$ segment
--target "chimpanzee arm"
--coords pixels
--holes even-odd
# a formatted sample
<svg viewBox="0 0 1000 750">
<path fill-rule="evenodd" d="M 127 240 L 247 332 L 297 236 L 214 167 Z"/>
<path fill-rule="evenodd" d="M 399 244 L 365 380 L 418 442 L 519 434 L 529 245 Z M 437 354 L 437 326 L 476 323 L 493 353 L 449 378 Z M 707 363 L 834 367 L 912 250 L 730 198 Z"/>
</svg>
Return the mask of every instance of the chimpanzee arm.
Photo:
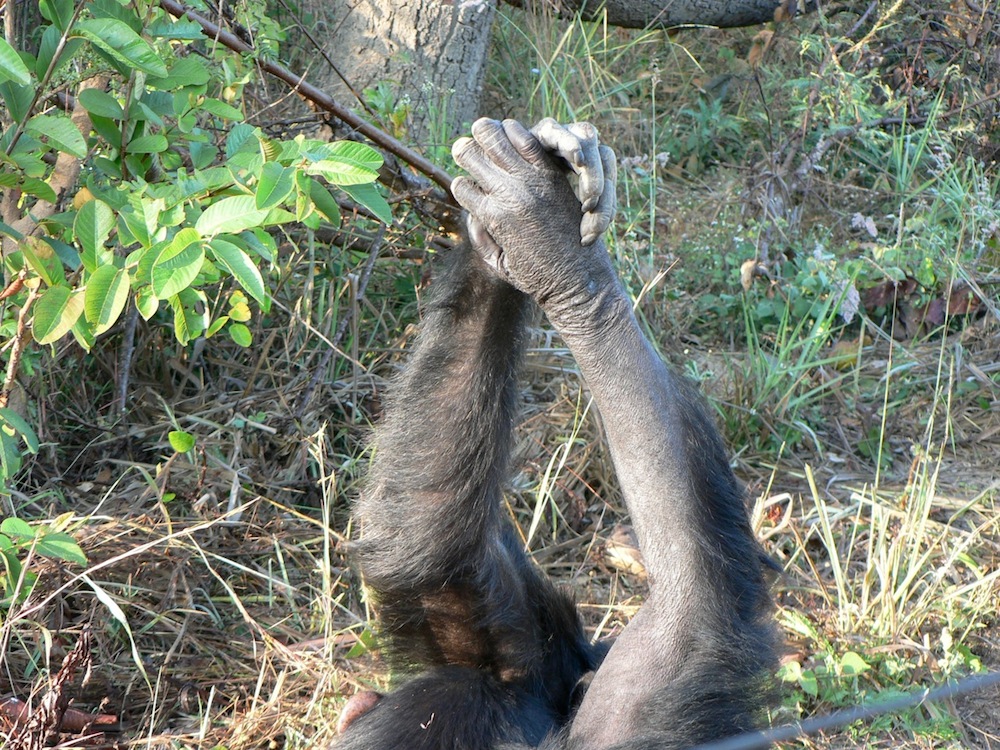
<svg viewBox="0 0 1000 750">
<path fill-rule="evenodd" d="M 461 139 L 452 150 L 457 162 L 471 174 L 452 185 L 455 196 L 503 247 L 502 255 L 486 258 L 497 274 L 534 298 L 570 346 L 600 410 L 622 491 L 635 526 L 650 578 L 650 597 L 612 648 L 592 682 L 571 729 L 569 743 L 572 748 L 608 748 L 654 741 L 657 747 L 683 747 L 749 727 L 759 702 L 756 681 L 770 664 L 771 642 L 766 613 L 768 602 L 760 553 L 751 533 L 742 496 L 714 424 L 692 387 L 666 367 L 639 329 L 627 295 L 612 268 L 603 241 L 585 247 L 577 237 L 581 208 L 536 139 L 517 123 L 479 120 L 473 127 L 473 139 Z"/>
<path fill-rule="evenodd" d="M 390 391 L 383 421 L 376 431 L 368 487 L 357 508 L 363 529 L 358 558 L 368 586 L 377 594 L 383 630 L 398 637 L 398 648 L 412 651 L 404 656 L 415 661 L 453 663 L 448 648 L 464 648 L 460 643 L 422 643 L 405 630 L 424 631 L 428 619 L 452 615 L 460 622 L 471 620 L 472 612 L 448 611 L 463 604 L 438 592 L 478 586 L 478 572 L 507 564 L 498 542 L 503 527 L 499 493 L 506 469 L 516 397 L 516 379 L 528 299 L 498 278 L 488 276 L 468 243 L 462 243 L 435 284 L 434 298 L 426 307 L 420 335 L 405 369 Z M 520 592 L 511 591 L 504 594 L 518 599 Z"/>
</svg>

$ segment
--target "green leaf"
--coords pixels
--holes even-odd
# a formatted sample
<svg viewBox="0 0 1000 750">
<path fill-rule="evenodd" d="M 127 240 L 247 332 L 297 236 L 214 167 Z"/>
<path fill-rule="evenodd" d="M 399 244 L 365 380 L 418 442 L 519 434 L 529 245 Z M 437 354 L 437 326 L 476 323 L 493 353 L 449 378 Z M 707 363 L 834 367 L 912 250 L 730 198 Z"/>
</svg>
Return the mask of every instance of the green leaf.
<svg viewBox="0 0 1000 750">
<path fill-rule="evenodd" d="M 198 219 L 196 223 L 196 229 L 204 236 L 212 236 L 222 232 L 235 233 L 258 226 L 264 221 L 268 214 L 267 210 L 257 209 L 254 196 L 247 195 L 227 197 L 217 201 L 207 208 Z"/>
<path fill-rule="evenodd" d="M 65 266 L 74 271 L 80 268 L 81 264 L 79 255 L 74 247 L 52 237 L 44 237 L 42 240 L 52 247 L 56 255 Z"/>
<path fill-rule="evenodd" d="M 175 336 L 181 344 L 185 345 L 195 338 L 202 335 L 208 324 L 208 311 L 207 298 L 203 292 L 189 288 L 170 298 L 169 302 L 174 312 L 174 328 Z"/>
<path fill-rule="evenodd" d="M 167 74 L 167 67 L 152 47 L 126 24 L 116 19 L 108 18 L 82 20 L 72 28 L 72 35 L 84 38 L 127 67 L 136 68 L 150 75 L 162 77 Z"/>
<path fill-rule="evenodd" d="M 313 178 L 309 178 L 309 184 L 310 198 L 316 211 L 328 221 L 335 226 L 340 226 L 340 208 L 336 201 L 329 191 L 320 182 Z"/>
<path fill-rule="evenodd" d="M 803 671 L 800 663 L 793 660 L 784 663 L 778 668 L 777 675 L 781 681 L 789 683 L 797 683 L 801 678 Z"/>
<path fill-rule="evenodd" d="M 44 77 L 50 66 L 55 55 L 59 54 L 58 60 L 51 73 L 55 75 L 74 59 L 85 42 L 80 39 L 68 39 L 60 50 L 60 43 L 62 39 L 62 31 L 55 26 L 48 26 L 43 33 L 34 67 L 36 77 L 40 79 Z"/>
<path fill-rule="evenodd" d="M 264 164 L 260 176 L 255 197 L 256 208 L 266 210 L 283 202 L 293 191 L 295 183 L 294 179 L 295 169 L 290 167 L 283 167 L 280 163 L 271 161 Z"/>
<path fill-rule="evenodd" d="M 169 246 L 173 238 L 157 242 L 146 250 L 141 250 L 130 253 L 126 260 L 126 266 L 131 268 L 134 263 L 132 273 L 135 287 L 151 284 L 153 264 L 163 250 Z"/>
<path fill-rule="evenodd" d="M 805 670 L 802 674 L 799 680 L 799 684 L 803 691 L 814 698 L 818 696 L 819 691 L 818 680 L 815 674 L 812 670 Z"/>
<path fill-rule="evenodd" d="M 80 547 L 70 535 L 62 532 L 49 532 L 42 535 L 35 547 L 36 553 L 51 559 L 57 559 L 83 566 L 87 565 L 87 559 Z"/>
<path fill-rule="evenodd" d="M 126 229 L 142 247 L 147 248 L 153 245 L 159 225 L 160 216 L 165 207 L 165 202 L 162 198 L 152 199 L 134 192 L 129 198 L 129 206 L 120 213 L 119 221 L 125 224 Z"/>
<path fill-rule="evenodd" d="M 295 221 L 295 215 L 289 211 L 280 207 L 276 207 L 269 210 L 261 226 L 272 226 L 283 225 Z"/>
<path fill-rule="evenodd" d="M 240 238 L 243 242 L 245 247 L 268 262 L 273 263 L 277 255 L 277 246 L 273 237 L 267 232 L 260 228 L 256 228 L 241 233 Z"/>
<path fill-rule="evenodd" d="M 227 120 L 238 122 L 242 122 L 244 118 L 243 113 L 238 109 L 217 99 L 207 97 L 198 105 L 200 109 Z"/>
<path fill-rule="evenodd" d="M 168 441 L 176 453 L 185 453 L 193 449 L 196 442 L 194 436 L 185 431 L 177 430 L 168 432 Z"/>
<path fill-rule="evenodd" d="M 33 236 L 27 236 L 19 245 L 25 259 L 29 265 L 50 288 L 66 280 L 62 268 L 62 263 L 51 246 L 41 239 Z"/>
<path fill-rule="evenodd" d="M 20 85 L 8 80 L 0 80 L 0 96 L 7 108 L 10 118 L 15 121 L 23 121 L 27 116 L 34 97 L 34 87 L 27 85 Z"/>
<path fill-rule="evenodd" d="M 20 441 L 9 432 L 8 428 L 0 426 L 0 490 L 6 490 L 6 480 L 14 476 L 20 470 L 22 463 L 22 456 L 20 446 Z"/>
<path fill-rule="evenodd" d="M 89 353 L 95 342 L 92 326 L 86 321 L 85 316 L 80 315 L 71 329 L 73 335 L 79 346 Z"/>
<path fill-rule="evenodd" d="M 122 120 L 124 116 L 123 108 L 116 98 L 107 92 L 94 88 L 83 89 L 78 98 L 80 103 L 89 114 L 113 120 Z"/>
<path fill-rule="evenodd" d="M 137 34 L 141 34 L 143 30 L 143 21 L 136 11 L 119 0 L 88 0 L 87 9 L 92 17 L 101 19 L 106 18 L 116 19 L 126 25 Z"/>
<path fill-rule="evenodd" d="M 390 206 L 373 183 L 362 185 L 345 185 L 341 187 L 351 198 L 371 211 L 382 221 L 387 224 L 392 224 L 392 215 Z"/>
<path fill-rule="evenodd" d="M 338 141 L 325 145 L 326 158 L 333 159 L 346 164 L 352 164 L 370 171 L 376 172 L 382 167 L 384 160 L 381 154 L 376 150 L 368 145 L 351 141 Z"/>
<path fill-rule="evenodd" d="M 173 19 L 167 17 L 156 20 L 145 29 L 149 35 L 167 39 L 187 41 L 199 40 L 204 37 L 201 25 L 185 18 Z"/>
<path fill-rule="evenodd" d="M 83 251 L 81 255 L 81 262 L 88 271 L 93 272 L 100 266 L 110 261 L 112 254 L 103 247 L 115 225 L 115 217 L 111 207 L 102 201 L 95 199 L 86 203 L 79 209 L 74 224 L 74 233 Z"/>
<path fill-rule="evenodd" d="M 61 30 L 65 31 L 72 19 L 74 11 L 74 0 L 39 0 L 39 9 L 43 17 Z"/>
<path fill-rule="evenodd" d="M 156 313 L 159 305 L 159 301 L 149 286 L 143 286 L 136 294 L 135 299 L 135 303 L 140 315 L 147 321 Z"/>
<path fill-rule="evenodd" d="M 175 91 L 189 87 L 197 87 L 202 86 L 210 80 L 210 74 L 203 61 L 194 56 L 180 57 L 172 62 L 166 77 L 148 78 L 147 83 L 151 86 L 162 91 Z"/>
<path fill-rule="evenodd" d="M 167 138 L 159 134 L 153 134 L 132 139 L 127 145 L 126 150 L 130 153 L 142 154 L 155 153 L 161 153 L 167 150 L 169 144 Z"/>
<path fill-rule="evenodd" d="M 66 115 L 47 115 L 39 114 L 31 118 L 25 127 L 26 132 L 47 140 L 50 146 L 60 151 L 82 159 L 87 155 L 86 141 L 80 131 Z"/>
<path fill-rule="evenodd" d="M 318 161 L 306 166 L 306 173 L 323 176 L 330 183 L 338 185 L 349 185 L 370 183 L 377 179 L 378 173 L 363 166 L 353 163 L 331 158 Z"/>
<path fill-rule="evenodd" d="M 85 295 L 85 313 L 87 321 L 94 325 L 94 336 L 99 335 L 110 328 L 117 320 L 123 311 L 127 301 L 130 284 L 129 272 L 109 264 L 98 268 L 87 281 Z"/>
<path fill-rule="evenodd" d="M 253 140 L 255 145 L 260 142 L 256 139 L 257 133 L 257 129 L 244 123 L 238 123 L 231 128 L 226 140 L 226 158 L 230 159 L 243 148 L 247 142 Z"/>
<path fill-rule="evenodd" d="M 204 261 L 204 250 L 200 234 L 196 229 L 186 228 L 178 232 L 171 243 L 161 251 L 152 265 L 151 278 L 153 292 L 160 299 L 172 298 L 189 287 L 197 276 Z"/>
<path fill-rule="evenodd" d="M 21 436 L 30 452 L 37 453 L 39 446 L 37 435 L 27 421 L 16 412 L 7 408 L 0 408 L 0 420 L 8 425 Z"/>
<path fill-rule="evenodd" d="M 216 238 L 209 244 L 216 259 L 236 280 L 244 290 L 257 300 L 266 311 L 270 306 L 270 299 L 259 270 L 245 251 L 234 243 Z"/>
<path fill-rule="evenodd" d="M 227 330 L 230 336 L 235 343 L 243 348 L 247 348 L 252 345 L 252 335 L 248 327 L 241 323 L 232 323 Z"/>
<path fill-rule="evenodd" d="M 57 197 L 54 191 L 48 183 L 40 179 L 32 177 L 26 177 L 21 182 L 20 186 L 22 191 L 36 196 L 45 201 L 52 203 L 57 202 Z"/>
<path fill-rule="evenodd" d="M 19 85 L 29 86 L 33 79 L 30 72 L 14 48 L 4 39 L 0 37 L 0 81 L 10 80 Z"/>
<path fill-rule="evenodd" d="M 12 539 L 23 543 L 29 543 L 33 541 L 37 533 L 35 529 L 22 519 L 11 516 L 0 522 L 0 532 Z"/>
<path fill-rule="evenodd" d="M 189 141 L 189 148 L 192 164 L 195 169 L 203 169 L 209 166 L 215 162 L 218 155 L 218 150 L 213 144 L 194 141 Z"/>
<path fill-rule="evenodd" d="M 244 300 L 240 301 L 231 300 L 230 315 L 228 316 L 237 322 L 246 322 L 252 320 L 252 315 L 248 305 L 244 297 Z"/>
<path fill-rule="evenodd" d="M 319 225 L 318 215 L 312 216 L 315 210 L 315 207 L 311 197 L 311 183 L 315 180 L 304 172 L 300 171 L 295 174 L 296 192 L 295 213 L 296 221 L 303 222 L 310 219 L 310 228 L 315 229 Z"/>
<path fill-rule="evenodd" d="M 223 315 L 212 322 L 205 334 L 205 338 L 210 338 L 225 326 L 230 320 L 229 316 Z"/>
<path fill-rule="evenodd" d="M 846 651 L 840 660 L 841 671 L 844 675 L 855 676 L 869 670 L 870 666 L 860 655 L 852 651 Z"/>
<path fill-rule="evenodd" d="M 4 234 L 17 240 L 21 240 L 24 236 L 23 234 L 4 222 L 0 222 L 0 234 Z M 12 186 L 18 182 L 15 175 L 15 181 L 9 186 Z"/>
<path fill-rule="evenodd" d="M 33 336 L 39 344 L 49 344 L 59 340 L 74 326 L 84 310 L 84 295 L 63 286 L 55 286 L 48 289 L 39 296 L 33 308 L 34 313 L 32 327 Z"/>
</svg>

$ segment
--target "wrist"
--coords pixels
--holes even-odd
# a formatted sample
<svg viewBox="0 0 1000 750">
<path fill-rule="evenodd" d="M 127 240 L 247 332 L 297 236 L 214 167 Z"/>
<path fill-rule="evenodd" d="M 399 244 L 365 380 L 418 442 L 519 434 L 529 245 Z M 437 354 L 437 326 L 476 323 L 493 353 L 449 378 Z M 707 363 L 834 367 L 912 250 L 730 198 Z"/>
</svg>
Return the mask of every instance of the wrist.
<svg viewBox="0 0 1000 750">
<path fill-rule="evenodd" d="M 576 284 L 538 300 L 539 305 L 557 332 L 568 340 L 578 338 L 588 339 L 601 336 L 604 332 L 618 329 L 632 319 L 632 303 L 605 253 L 602 262 L 589 264 L 581 278 Z"/>
</svg>

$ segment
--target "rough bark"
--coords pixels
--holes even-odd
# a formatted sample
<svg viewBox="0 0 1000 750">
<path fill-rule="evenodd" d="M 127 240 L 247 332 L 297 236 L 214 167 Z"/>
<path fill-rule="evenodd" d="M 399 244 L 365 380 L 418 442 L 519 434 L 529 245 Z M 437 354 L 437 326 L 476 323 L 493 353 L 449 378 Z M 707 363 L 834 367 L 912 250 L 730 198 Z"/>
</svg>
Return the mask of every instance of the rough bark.
<svg viewBox="0 0 1000 750">
<path fill-rule="evenodd" d="M 320 85 L 345 102 L 351 101 L 355 93 L 384 82 L 409 99 L 410 123 L 408 138 L 422 143 L 447 144 L 477 117 L 490 30 L 496 10 L 496 0 L 335 0 L 316 9 L 321 13 L 327 36 L 322 40 L 336 69 Z"/>
</svg>

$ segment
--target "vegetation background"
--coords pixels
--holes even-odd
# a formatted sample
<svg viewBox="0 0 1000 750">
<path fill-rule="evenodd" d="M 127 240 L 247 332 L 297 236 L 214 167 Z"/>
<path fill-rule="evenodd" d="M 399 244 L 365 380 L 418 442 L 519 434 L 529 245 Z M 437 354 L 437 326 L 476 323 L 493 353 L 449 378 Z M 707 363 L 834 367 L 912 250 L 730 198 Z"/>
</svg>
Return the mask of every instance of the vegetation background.
<svg viewBox="0 0 1000 750">
<path fill-rule="evenodd" d="M 0 737 L 4 747 L 306 748 L 332 740 L 338 708 L 353 689 L 389 680 L 373 653 L 364 592 L 349 563 L 350 505 L 363 475 L 367 437 L 388 378 L 402 366 L 430 277 L 454 220 L 433 187 L 390 158 L 380 172 L 394 187 L 374 193 L 381 158 L 372 152 L 322 143 L 346 131 L 274 77 L 269 61 L 306 76 L 321 65 L 311 41 L 320 3 L 231 5 L 218 22 L 255 51 L 238 54 L 152 3 L 50 1 L 8 26 L 0 54 L 4 267 L 0 336 L 6 372 L 0 409 L 0 561 Z M 489 116 L 593 121 L 620 156 L 620 212 L 609 245 L 648 332 L 668 360 L 704 385 L 752 501 L 755 528 L 781 569 L 774 590 L 786 643 L 778 724 L 1000 667 L 1000 417 L 1000 274 L 1000 9 L 971 1 L 875 0 L 745 29 L 622 30 L 569 15 L 501 7 L 494 26 L 481 111 Z M 528 354 L 518 458 L 507 504 L 538 564 L 573 590 L 595 637 L 614 634 L 643 601 L 643 583 L 598 422 L 571 357 L 540 321 Z M 1000 690 L 991 689 L 790 744 L 811 747 L 1000 747 Z M 387 80 L 364 92 L 360 117 L 453 173 L 445 91 L 404 92 Z M 417 114 L 431 124 L 416 143 L 408 131 Z"/>
</svg>

